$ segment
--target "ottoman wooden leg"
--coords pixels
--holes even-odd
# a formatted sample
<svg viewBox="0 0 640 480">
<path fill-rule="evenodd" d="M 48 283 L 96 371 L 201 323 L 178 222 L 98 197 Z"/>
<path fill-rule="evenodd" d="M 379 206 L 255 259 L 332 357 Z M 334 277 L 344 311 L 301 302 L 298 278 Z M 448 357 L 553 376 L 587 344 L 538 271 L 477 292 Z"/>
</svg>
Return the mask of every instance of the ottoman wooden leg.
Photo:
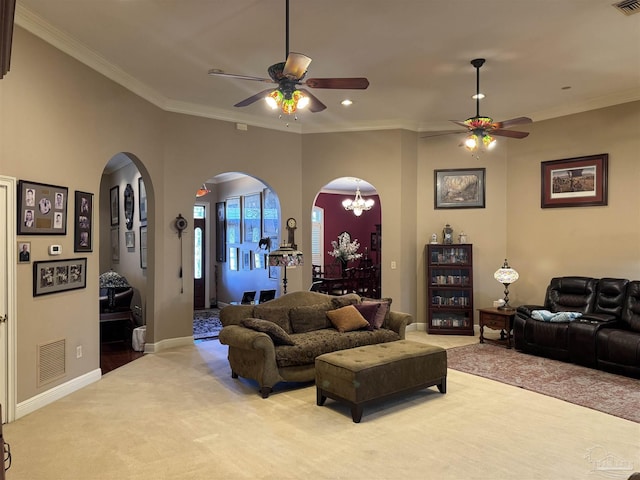
<svg viewBox="0 0 640 480">
<path fill-rule="evenodd" d="M 440 393 L 445 394 L 446 392 L 446 377 L 444 377 L 438 385 L 437 383 L 437 387 L 440 392 Z"/>
<path fill-rule="evenodd" d="M 352 418 L 354 423 L 360 423 L 362 416 L 363 412 L 363 408 L 362 405 L 352 405 L 351 410 Z"/>
<path fill-rule="evenodd" d="M 323 394 L 321 389 L 319 388 L 317 388 L 317 405 L 319 406 L 323 406 L 325 402 L 327 397 L 324 395 Z"/>
</svg>

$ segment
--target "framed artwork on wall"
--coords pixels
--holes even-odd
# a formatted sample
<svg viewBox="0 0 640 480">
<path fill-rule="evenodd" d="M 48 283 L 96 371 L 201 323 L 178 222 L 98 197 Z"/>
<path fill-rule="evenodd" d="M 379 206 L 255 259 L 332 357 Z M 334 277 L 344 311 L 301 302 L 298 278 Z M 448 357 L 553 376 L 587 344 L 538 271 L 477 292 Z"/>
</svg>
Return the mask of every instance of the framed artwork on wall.
<svg viewBox="0 0 640 480">
<path fill-rule="evenodd" d="M 596 155 L 541 162 L 541 208 L 596 206 L 604 206 L 608 204 L 608 153 Z"/>
<path fill-rule="evenodd" d="M 216 262 L 226 262 L 226 227 L 225 223 L 226 213 L 226 206 L 225 202 L 218 202 L 216 205 Z"/>
<path fill-rule="evenodd" d="M 138 190 L 139 212 L 139 219 L 141 223 L 146 223 L 147 219 L 147 199 L 145 185 L 142 177 L 138 177 Z"/>
<path fill-rule="evenodd" d="M 243 270 L 250 270 L 252 269 L 251 258 L 251 251 L 249 250 L 243 250 L 242 255 L 243 253 L 242 264 Z"/>
<path fill-rule="evenodd" d="M 129 249 L 135 249 L 135 232 L 133 231 L 128 231 L 126 232 L 125 233 L 125 247 Z"/>
<path fill-rule="evenodd" d="M 147 269 L 147 225 L 144 226 L 140 226 L 139 230 L 140 236 L 140 265 L 142 269 Z"/>
<path fill-rule="evenodd" d="M 30 259 L 31 243 L 29 242 L 18 242 L 18 263 L 30 263 Z"/>
<path fill-rule="evenodd" d="M 119 225 L 119 186 L 115 186 L 110 189 L 110 208 L 111 226 Z"/>
<path fill-rule="evenodd" d="M 20 180 L 18 186 L 17 235 L 35 235 L 39 234 L 54 235 L 66 235 L 68 188 L 64 187 Z"/>
<path fill-rule="evenodd" d="M 257 243 L 260 241 L 261 235 L 262 220 L 261 213 L 261 193 L 254 193 L 256 194 L 245 195 L 243 198 L 243 222 L 244 242 Z"/>
<path fill-rule="evenodd" d="M 93 194 L 79 191 L 75 191 L 75 206 L 74 229 L 74 252 L 92 252 L 92 235 L 93 201 Z"/>
<path fill-rule="evenodd" d="M 475 169 L 458 169 L 434 170 L 434 207 L 438 209 L 461 208 L 485 208 L 485 168 L 479 168 Z"/>
<path fill-rule="evenodd" d="M 34 262 L 33 281 L 33 297 L 37 296 L 61 292 L 71 290 L 86 288 L 86 276 L 87 258 L 75 258 L 73 259 L 38 261 Z"/>
<path fill-rule="evenodd" d="M 119 238 L 119 227 L 115 226 L 111 228 L 111 238 L 110 236 L 111 244 L 111 260 L 116 263 L 119 262 L 120 257 L 119 255 L 120 251 Z"/>
<path fill-rule="evenodd" d="M 226 199 L 226 227 L 227 241 L 229 244 L 240 243 L 242 242 L 241 231 L 241 218 L 240 197 L 233 197 Z"/>
</svg>

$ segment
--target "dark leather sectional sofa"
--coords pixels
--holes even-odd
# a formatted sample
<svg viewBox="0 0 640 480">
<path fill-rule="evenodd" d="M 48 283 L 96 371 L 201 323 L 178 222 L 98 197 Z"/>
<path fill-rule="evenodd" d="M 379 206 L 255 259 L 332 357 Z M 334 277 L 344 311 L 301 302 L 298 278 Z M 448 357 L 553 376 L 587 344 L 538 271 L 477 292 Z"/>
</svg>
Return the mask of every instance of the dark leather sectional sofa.
<svg viewBox="0 0 640 480">
<path fill-rule="evenodd" d="M 524 352 L 640 378 L 640 281 L 630 281 L 626 279 L 569 276 L 553 278 L 547 288 L 544 305 L 524 305 L 517 307 L 513 328 L 515 348 Z M 535 310 L 548 310 L 552 312 L 579 312 L 583 315 L 572 321 L 553 322 L 533 319 L 531 314 Z"/>
</svg>

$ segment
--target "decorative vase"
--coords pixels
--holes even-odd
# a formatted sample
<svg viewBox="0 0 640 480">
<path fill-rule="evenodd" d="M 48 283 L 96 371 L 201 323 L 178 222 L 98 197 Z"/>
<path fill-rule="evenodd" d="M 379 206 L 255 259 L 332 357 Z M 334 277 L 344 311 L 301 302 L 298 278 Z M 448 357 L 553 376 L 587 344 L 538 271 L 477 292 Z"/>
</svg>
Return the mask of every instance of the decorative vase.
<svg viewBox="0 0 640 480">
<path fill-rule="evenodd" d="M 343 277 L 346 275 L 347 264 L 347 260 L 343 258 L 339 258 L 339 262 L 341 267 L 341 273 Z"/>
</svg>

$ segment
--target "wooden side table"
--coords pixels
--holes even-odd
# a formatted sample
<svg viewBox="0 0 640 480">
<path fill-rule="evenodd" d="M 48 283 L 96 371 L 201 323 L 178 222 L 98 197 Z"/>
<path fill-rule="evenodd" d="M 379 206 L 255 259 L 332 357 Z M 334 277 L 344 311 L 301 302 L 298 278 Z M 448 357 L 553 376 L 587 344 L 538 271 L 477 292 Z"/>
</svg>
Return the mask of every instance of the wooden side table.
<svg viewBox="0 0 640 480">
<path fill-rule="evenodd" d="M 514 318 L 516 313 L 516 309 L 501 310 L 497 308 L 484 308 L 478 309 L 479 313 L 480 339 L 480 343 L 483 343 L 487 342 L 506 346 L 507 349 L 511 348 L 512 331 Z M 484 328 L 485 326 L 494 330 L 501 330 L 500 335 L 500 339 L 485 339 L 483 333 Z"/>
</svg>

